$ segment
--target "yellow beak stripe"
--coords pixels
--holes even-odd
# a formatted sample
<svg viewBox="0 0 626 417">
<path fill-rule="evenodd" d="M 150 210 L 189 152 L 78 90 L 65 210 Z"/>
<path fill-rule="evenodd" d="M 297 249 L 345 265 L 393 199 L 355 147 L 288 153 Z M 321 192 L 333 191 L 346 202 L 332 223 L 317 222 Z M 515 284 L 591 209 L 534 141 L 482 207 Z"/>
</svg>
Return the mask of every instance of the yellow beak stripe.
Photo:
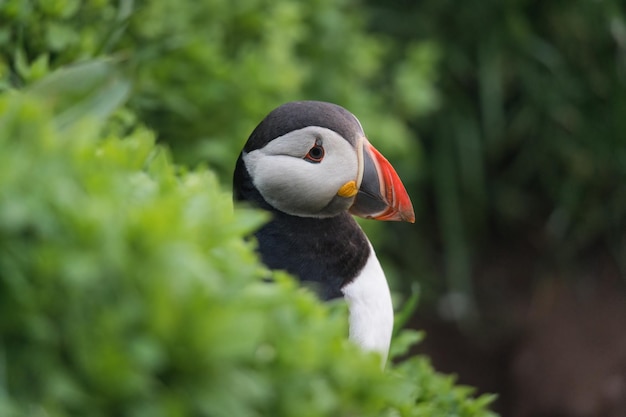
<svg viewBox="0 0 626 417">
<path fill-rule="evenodd" d="M 337 195 L 342 197 L 349 198 L 354 196 L 357 194 L 358 190 L 356 183 L 356 181 L 350 181 L 341 186 L 337 193 Z"/>
</svg>

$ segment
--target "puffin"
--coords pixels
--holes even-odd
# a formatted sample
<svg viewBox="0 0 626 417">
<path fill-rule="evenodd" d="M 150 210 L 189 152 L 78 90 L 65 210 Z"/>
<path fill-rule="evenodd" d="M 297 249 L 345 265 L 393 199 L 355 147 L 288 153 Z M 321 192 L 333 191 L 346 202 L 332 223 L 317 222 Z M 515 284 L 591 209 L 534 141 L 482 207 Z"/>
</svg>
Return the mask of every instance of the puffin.
<svg viewBox="0 0 626 417">
<path fill-rule="evenodd" d="M 391 164 L 368 140 L 359 121 L 351 112 L 336 104 L 318 101 L 297 101 L 284 104 L 271 111 L 252 131 L 237 160 L 233 176 L 233 198 L 271 213 L 271 220 L 254 233 L 261 261 L 271 270 L 284 270 L 312 288 L 323 301 L 342 298 L 347 302 L 349 315 L 349 339 L 366 351 L 378 352 L 385 364 L 392 336 L 394 317 L 391 295 L 385 275 L 371 243 L 353 216 L 386 221 L 415 222 L 413 207 L 405 187 Z"/>
</svg>

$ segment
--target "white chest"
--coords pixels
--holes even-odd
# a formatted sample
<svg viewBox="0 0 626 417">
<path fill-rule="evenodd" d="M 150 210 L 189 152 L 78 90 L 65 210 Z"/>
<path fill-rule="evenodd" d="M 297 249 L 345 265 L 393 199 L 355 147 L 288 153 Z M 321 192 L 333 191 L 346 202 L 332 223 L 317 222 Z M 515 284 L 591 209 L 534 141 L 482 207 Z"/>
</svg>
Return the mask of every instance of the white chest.
<svg viewBox="0 0 626 417">
<path fill-rule="evenodd" d="M 373 249 L 370 244 L 371 253 L 368 260 L 361 272 L 354 280 L 343 288 L 343 293 L 349 307 L 349 338 L 365 350 L 378 352 L 382 355 L 384 364 L 388 354 L 392 334 L 394 317 L 390 291 L 383 271 Z"/>
</svg>

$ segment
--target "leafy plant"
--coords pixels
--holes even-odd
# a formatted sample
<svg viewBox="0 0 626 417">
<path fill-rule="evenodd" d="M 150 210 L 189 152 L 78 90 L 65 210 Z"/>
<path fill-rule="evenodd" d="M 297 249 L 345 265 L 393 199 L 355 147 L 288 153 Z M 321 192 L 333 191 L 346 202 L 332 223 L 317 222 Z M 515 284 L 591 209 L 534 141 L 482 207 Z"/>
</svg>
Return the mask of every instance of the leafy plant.
<svg viewBox="0 0 626 417">
<path fill-rule="evenodd" d="M 0 87 L 8 88 L 26 85 L 40 78 L 50 70 L 82 59 L 114 55 L 127 59 L 136 87 L 128 105 L 158 134 L 158 140 L 169 144 L 178 160 L 193 164 L 208 163 L 225 179 L 230 177 L 232 162 L 250 131 L 269 110 L 286 101 L 300 99 L 322 99 L 342 104 L 361 116 L 371 136 L 381 138 L 379 145 L 386 154 L 397 155 L 417 149 L 404 120 L 386 109 L 391 105 L 412 113 L 422 113 L 431 108 L 429 100 L 396 99 L 396 92 L 406 92 L 405 86 L 394 87 L 382 71 L 388 55 L 386 41 L 367 35 L 361 14 L 354 11 L 360 6 L 352 1 L 317 0 L 309 2 L 251 0 L 236 2 L 225 0 L 195 1 L 163 0 L 141 1 L 96 1 L 92 2 L 64 1 L 7 0 L 0 7 L 0 19 L 3 23 L 0 45 Z M 405 72 L 407 77 L 427 79 L 434 62 L 422 59 Z M 371 84 L 381 84 L 380 94 L 372 94 Z"/>
<path fill-rule="evenodd" d="M 111 114 L 124 98 L 126 83 L 112 60 L 98 60 L 58 71 L 23 92 L 5 92 L 0 98 L 0 414 L 8 417 L 42 412 L 50 416 L 161 416 L 209 415 L 214 416 L 492 416 L 486 408 L 492 397 L 470 398 L 471 389 L 454 386 L 452 378 L 436 374 L 424 358 L 412 358 L 381 372 L 378 356 L 361 352 L 346 340 L 346 309 L 322 303 L 285 274 L 271 274 L 259 264 L 252 242 L 244 238 L 265 219 L 261 213 L 232 207 L 230 194 L 222 191 L 214 174 L 203 168 L 192 170 L 173 164 L 167 150 L 155 144 L 154 133 L 138 125 L 124 136 L 108 133 Z M 396 340 L 395 353 L 402 354 L 414 337 L 408 333 Z M 67 80 L 83 80 L 83 93 Z"/>
<path fill-rule="evenodd" d="M 514 252 L 525 246 L 536 252 L 537 265 L 527 266 L 530 282 L 539 277 L 529 271 L 542 269 L 546 264 L 557 265 L 563 275 L 574 276 L 586 254 L 606 250 L 625 271 L 626 247 L 626 201 L 624 196 L 626 145 L 625 125 L 626 99 L 625 66 L 626 22 L 621 1 L 613 0 L 604 2 L 574 1 L 539 2 L 526 0 L 473 2 L 427 1 L 416 3 L 367 1 L 371 32 L 397 40 L 397 49 L 408 48 L 416 42 L 429 40 L 440 54 L 436 71 L 439 107 L 427 117 L 415 117 L 412 123 L 424 146 L 424 180 L 414 192 L 427 200 L 431 210 L 417 211 L 422 234 L 398 229 L 403 248 L 410 247 L 413 253 L 397 247 L 406 270 L 421 270 L 427 275 L 448 277 L 445 286 L 436 279 L 428 280 L 436 293 L 452 291 L 478 303 L 474 295 L 490 289 L 474 289 L 473 279 L 484 258 L 493 258 L 494 247 L 515 244 Z"/>
</svg>

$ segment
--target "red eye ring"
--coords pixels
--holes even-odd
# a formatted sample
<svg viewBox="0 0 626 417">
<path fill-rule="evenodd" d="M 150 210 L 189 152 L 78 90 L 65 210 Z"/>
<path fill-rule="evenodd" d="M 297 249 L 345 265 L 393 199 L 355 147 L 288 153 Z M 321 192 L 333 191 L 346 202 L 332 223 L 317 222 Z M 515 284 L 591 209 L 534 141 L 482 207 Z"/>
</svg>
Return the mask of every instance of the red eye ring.
<svg viewBox="0 0 626 417">
<path fill-rule="evenodd" d="M 320 163 L 323 159 L 325 155 L 325 153 L 324 149 L 322 145 L 316 143 L 309 151 L 305 157 L 303 158 L 306 160 L 313 163 Z"/>
</svg>

